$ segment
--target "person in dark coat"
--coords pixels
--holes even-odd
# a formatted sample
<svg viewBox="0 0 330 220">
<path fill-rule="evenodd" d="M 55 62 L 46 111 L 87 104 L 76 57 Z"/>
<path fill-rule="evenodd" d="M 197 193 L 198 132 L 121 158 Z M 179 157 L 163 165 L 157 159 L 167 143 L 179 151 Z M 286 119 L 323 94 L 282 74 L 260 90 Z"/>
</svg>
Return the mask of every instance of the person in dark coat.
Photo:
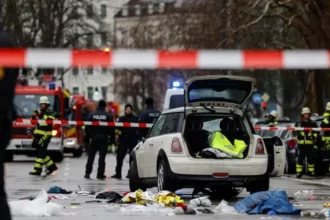
<svg viewBox="0 0 330 220">
<path fill-rule="evenodd" d="M 86 126 L 86 136 L 91 139 L 90 145 L 88 148 L 88 160 L 86 165 L 85 178 L 89 179 L 93 169 L 93 165 L 96 153 L 99 151 L 99 156 L 98 167 L 97 178 L 102 180 L 106 178 L 104 174 L 105 170 L 105 160 L 107 152 L 109 142 L 113 141 L 115 137 L 115 131 L 114 127 L 106 126 Z M 89 115 L 88 120 L 89 121 L 112 122 L 114 122 L 113 117 L 108 114 L 106 110 L 106 103 L 104 100 L 100 100 L 98 104 L 97 110 Z"/>
<path fill-rule="evenodd" d="M 154 102 L 152 98 L 147 98 L 145 101 L 146 108 L 145 112 L 144 110 L 140 116 L 139 123 L 146 123 L 150 124 L 155 122 L 160 116 L 161 112 L 154 108 Z M 142 139 L 147 137 L 149 130 L 149 128 L 139 128 L 138 133 L 139 139 L 142 140 Z"/>
<path fill-rule="evenodd" d="M 13 104 L 13 100 L 15 91 L 15 87 L 19 71 L 15 68 L 4 68 L 0 66 L 0 129 L 0 215 L 2 220 L 11 220 L 11 216 L 9 208 L 7 202 L 5 190 L 4 175 L 4 170 L 5 150 L 11 138 L 11 129 L 12 121 L 16 119 L 16 112 Z M 13 42 L 8 34 L 0 30 L 0 48 L 11 48 L 15 46 Z"/>
<path fill-rule="evenodd" d="M 137 143 L 137 128 L 131 127 L 121 127 L 117 128 L 117 133 L 119 133 L 119 141 L 117 155 L 117 160 L 116 171 L 115 175 L 112 176 L 112 178 L 121 179 L 122 175 L 122 170 L 123 162 L 128 150 L 129 154 L 130 154 L 136 145 Z M 125 114 L 126 115 L 119 117 L 118 122 L 122 122 L 137 123 L 138 121 L 138 117 L 136 117 L 133 113 L 133 106 L 130 104 L 126 104 L 125 109 Z M 126 178 L 128 178 L 130 174 L 127 174 Z"/>
</svg>

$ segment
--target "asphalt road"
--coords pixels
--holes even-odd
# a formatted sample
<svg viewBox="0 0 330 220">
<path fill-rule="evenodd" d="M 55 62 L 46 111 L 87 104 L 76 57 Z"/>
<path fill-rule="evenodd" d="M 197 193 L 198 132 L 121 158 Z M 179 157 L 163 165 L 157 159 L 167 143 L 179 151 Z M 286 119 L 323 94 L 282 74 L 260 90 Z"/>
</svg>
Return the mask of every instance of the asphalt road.
<svg viewBox="0 0 330 220">
<path fill-rule="evenodd" d="M 129 189 L 127 179 L 117 180 L 109 178 L 103 181 L 96 179 L 97 159 L 96 157 L 91 180 L 87 180 L 83 178 L 85 169 L 85 165 L 87 157 L 84 155 L 80 158 L 76 158 L 66 157 L 62 163 L 58 164 L 59 169 L 55 175 L 44 178 L 31 176 L 27 173 L 33 169 L 33 158 L 20 156 L 16 156 L 14 162 L 6 164 L 6 188 L 9 201 L 13 201 L 22 198 L 36 195 L 43 189 L 47 190 L 53 186 L 58 186 L 73 191 L 79 191 L 78 184 L 83 191 L 95 191 L 108 190 L 115 191 L 119 193 L 127 192 Z M 170 213 L 167 209 L 158 210 L 150 208 L 149 210 L 139 210 L 139 213 L 135 212 L 137 206 L 127 205 L 119 208 L 118 205 L 104 204 L 86 204 L 85 201 L 94 199 L 93 196 L 79 195 L 66 195 L 70 198 L 67 200 L 52 200 L 64 206 L 64 213 L 74 213 L 74 216 L 54 217 L 47 217 L 44 219 L 53 219 L 57 218 L 74 220 L 75 219 L 81 220 L 94 218 L 95 219 L 116 218 L 123 220 L 135 218 L 153 219 L 156 215 L 158 219 L 168 218 Z M 271 178 L 271 189 L 281 189 L 286 191 L 289 197 L 299 190 L 314 190 L 314 195 L 319 199 L 313 200 L 309 200 L 299 199 L 297 205 L 304 210 L 320 211 L 324 202 L 330 202 L 330 178 L 297 180 L 289 177 Z M 107 154 L 106 175 L 111 176 L 114 172 L 116 160 L 114 154 Z M 173 216 L 170 218 L 190 218 L 207 219 L 220 218 L 213 215 L 208 215 L 204 214 L 195 216 L 187 215 L 182 216 L 180 215 Z M 238 197 L 230 201 L 230 205 L 250 194 L 243 191 Z M 244 216 L 245 219 L 278 218 L 274 217 L 258 215 L 253 216 Z M 26 217 L 14 216 L 14 220 L 33 220 L 37 217 Z M 128 158 L 126 156 L 123 171 L 123 175 L 125 178 L 128 168 Z M 242 215 L 225 215 L 225 219 L 241 219 Z M 212 201 L 214 206 L 218 205 L 219 201 Z M 191 189 L 186 189 L 184 193 L 190 193 Z M 72 203 L 78 203 L 81 205 L 69 205 Z M 150 191 L 156 192 L 155 188 Z"/>
</svg>

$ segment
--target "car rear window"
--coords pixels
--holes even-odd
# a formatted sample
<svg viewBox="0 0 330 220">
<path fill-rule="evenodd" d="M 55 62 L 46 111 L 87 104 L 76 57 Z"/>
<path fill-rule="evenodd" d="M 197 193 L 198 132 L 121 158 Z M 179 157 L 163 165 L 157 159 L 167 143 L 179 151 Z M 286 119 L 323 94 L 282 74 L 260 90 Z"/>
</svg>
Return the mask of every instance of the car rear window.
<svg viewBox="0 0 330 220">
<path fill-rule="evenodd" d="M 176 108 L 180 107 L 183 107 L 184 105 L 184 95 L 172 95 L 170 98 L 169 110 L 170 109 Z"/>
</svg>

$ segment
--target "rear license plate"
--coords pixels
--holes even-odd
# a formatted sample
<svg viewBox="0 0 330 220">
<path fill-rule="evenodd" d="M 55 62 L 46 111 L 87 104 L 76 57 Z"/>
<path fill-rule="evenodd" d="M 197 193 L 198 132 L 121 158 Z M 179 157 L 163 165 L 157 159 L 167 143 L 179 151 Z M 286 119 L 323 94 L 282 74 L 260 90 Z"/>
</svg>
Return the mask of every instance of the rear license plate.
<svg viewBox="0 0 330 220">
<path fill-rule="evenodd" d="M 30 142 L 32 141 L 22 141 L 21 144 L 22 148 L 31 148 L 32 143 Z"/>
</svg>

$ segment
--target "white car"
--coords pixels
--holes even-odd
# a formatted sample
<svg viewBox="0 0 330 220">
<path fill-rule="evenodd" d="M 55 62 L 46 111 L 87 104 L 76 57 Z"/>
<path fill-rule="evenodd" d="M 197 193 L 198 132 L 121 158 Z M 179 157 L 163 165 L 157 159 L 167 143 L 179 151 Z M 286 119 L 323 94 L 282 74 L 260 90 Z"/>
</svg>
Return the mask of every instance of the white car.
<svg viewBox="0 0 330 220">
<path fill-rule="evenodd" d="M 255 86 L 255 79 L 247 77 L 229 76 L 204 76 L 192 78 L 185 83 L 185 106 L 163 112 L 152 128 L 147 139 L 137 145 L 130 156 L 130 174 L 129 183 L 131 191 L 157 186 L 159 191 L 164 190 L 172 191 L 183 188 L 207 188 L 213 193 L 238 187 L 244 187 L 251 193 L 269 190 L 269 175 L 281 176 L 284 172 L 286 151 L 282 141 L 277 137 L 263 139 L 256 134 L 251 123 L 244 115 L 245 109 Z M 214 131 L 220 131 L 233 143 L 235 139 L 243 140 L 247 146 L 242 158 L 227 158 L 223 159 L 197 158 L 195 154 L 208 147 L 208 135 Z M 229 121 L 236 122 L 229 127 L 223 127 L 222 121 Z M 203 127 L 194 126 L 197 124 Z"/>
<path fill-rule="evenodd" d="M 180 88 L 175 88 L 171 89 L 168 89 L 166 92 L 164 102 L 164 106 L 163 111 L 166 111 L 174 108 L 183 107 L 184 105 L 184 89 Z"/>
</svg>

